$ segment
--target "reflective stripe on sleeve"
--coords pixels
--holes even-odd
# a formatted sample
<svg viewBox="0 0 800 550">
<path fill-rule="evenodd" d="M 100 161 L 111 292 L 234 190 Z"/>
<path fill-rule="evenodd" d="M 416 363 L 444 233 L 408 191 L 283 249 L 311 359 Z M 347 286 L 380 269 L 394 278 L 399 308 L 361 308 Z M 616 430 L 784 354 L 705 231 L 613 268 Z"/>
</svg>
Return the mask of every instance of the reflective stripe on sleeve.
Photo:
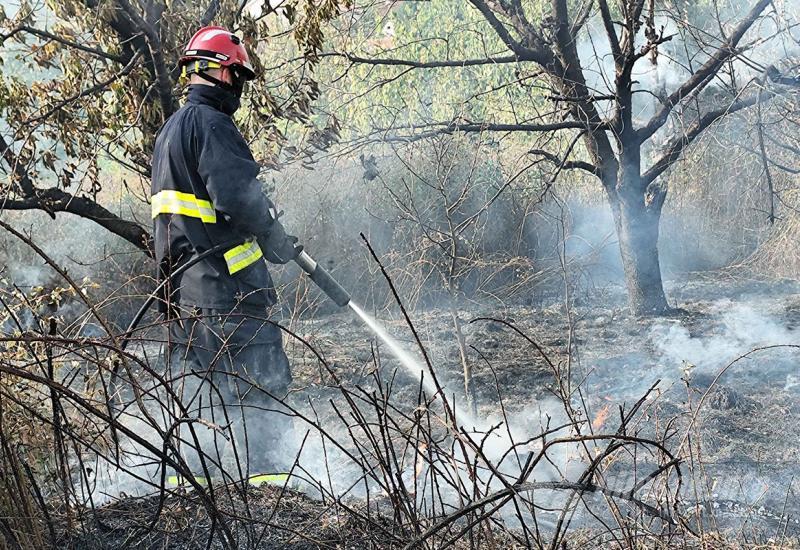
<svg viewBox="0 0 800 550">
<path fill-rule="evenodd" d="M 232 275 L 241 270 L 247 267 L 264 256 L 257 242 L 255 240 L 248 241 L 243 244 L 233 248 L 223 254 L 228 267 L 229 273 Z"/>
<path fill-rule="evenodd" d="M 211 203 L 207 200 L 199 199 L 192 194 L 169 190 L 163 190 L 152 196 L 152 201 L 151 212 L 153 219 L 160 214 L 177 214 L 201 219 L 205 223 L 216 223 L 216 213 Z"/>
</svg>

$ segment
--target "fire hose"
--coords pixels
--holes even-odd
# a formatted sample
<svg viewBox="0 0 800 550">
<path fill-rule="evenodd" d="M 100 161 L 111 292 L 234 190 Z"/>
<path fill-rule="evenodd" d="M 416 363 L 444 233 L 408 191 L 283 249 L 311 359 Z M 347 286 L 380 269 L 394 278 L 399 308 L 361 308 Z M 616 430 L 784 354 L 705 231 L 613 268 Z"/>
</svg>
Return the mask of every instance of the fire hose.
<svg viewBox="0 0 800 550">
<path fill-rule="evenodd" d="M 134 332 L 148 310 L 167 285 L 199 262 L 208 257 L 241 244 L 241 240 L 233 240 L 219 244 L 180 265 L 174 270 L 151 292 L 130 323 L 120 342 L 121 350 L 124 351 Z M 294 260 L 300 267 L 318 287 L 340 307 L 348 305 L 351 299 L 349 294 L 333 277 L 303 250 Z M 119 372 L 122 365 L 121 361 L 116 361 L 111 370 L 111 377 L 110 381 L 111 393 L 108 399 L 109 414 L 111 413 Z M 113 436 L 116 440 L 116 433 L 112 426 Z"/>
<path fill-rule="evenodd" d="M 166 285 L 175 280 L 191 267 L 208 257 L 241 244 L 240 240 L 234 240 L 219 244 L 189 260 L 182 264 L 170 273 L 168 277 L 164 279 L 148 297 L 135 315 L 124 334 L 120 349 L 125 350 L 132 335 L 148 310 L 152 305 Z M 349 294 L 332 276 L 328 271 L 323 268 L 309 255 L 305 251 L 301 251 L 299 255 L 294 260 L 316 285 L 335 303 L 341 307 L 347 306 L 351 298 Z"/>
</svg>

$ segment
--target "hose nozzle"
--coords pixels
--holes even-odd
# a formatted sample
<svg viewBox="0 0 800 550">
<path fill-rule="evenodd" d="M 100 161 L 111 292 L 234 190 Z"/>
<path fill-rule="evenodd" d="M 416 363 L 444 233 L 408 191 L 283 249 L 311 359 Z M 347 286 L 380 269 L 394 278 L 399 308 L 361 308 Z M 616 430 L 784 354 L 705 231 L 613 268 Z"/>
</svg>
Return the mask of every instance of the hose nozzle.
<svg viewBox="0 0 800 550">
<path fill-rule="evenodd" d="M 344 307 L 350 302 L 351 298 L 348 292 L 332 277 L 328 271 L 323 268 L 303 250 L 294 260 L 308 275 L 317 286 L 340 307 Z"/>
</svg>

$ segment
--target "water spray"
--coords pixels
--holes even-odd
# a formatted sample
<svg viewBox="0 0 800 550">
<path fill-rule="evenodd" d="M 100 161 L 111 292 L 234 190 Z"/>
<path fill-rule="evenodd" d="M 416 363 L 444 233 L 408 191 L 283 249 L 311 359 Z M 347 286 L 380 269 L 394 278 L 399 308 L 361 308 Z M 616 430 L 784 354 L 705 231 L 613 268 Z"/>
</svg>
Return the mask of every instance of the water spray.
<svg viewBox="0 0 800 550">
<path fill-rule="evenodd" d="M 335 280 L 329 272 L 323 268 L 303 250 L 297 257 L 295 261 L 319 288 L 340 307 L 348 306 L 361 320 L 389 349 L 392 354 L 409 373 L 417 379 L 421 381 L 425 390 L 432 395 L 437 393 L 432 374 L 426 365 L 414 358 L 396 339 L 392 337 L 380 323 L 369 315 L 351 299 L 350 295 L 339 282 Z M 463 412 L 459 412 L 459 416 L 473 427 L 478 425 L 477 420 Z"/>
<path fill-rule="evenodd" d="M 349 306 L 352 311 L 361 319 L 364 324 L 384 342 L 391 352 L 410 373 L 423 381 L 424 388 L 431 393 L 435 393 L 436 389 L 433 383 L 432 377 L 427 368 L 423 366 L 415 359 L 381 326 L 379 322 L 370 316 L 352 300 L 350 295 L 339 282 L 335 280 L 329 272 L 323 268 L 310 256 L 303 250 L 297 257 L 295 261 L 319 288 L 335 303 L 341 307 Z"/>
</svg>

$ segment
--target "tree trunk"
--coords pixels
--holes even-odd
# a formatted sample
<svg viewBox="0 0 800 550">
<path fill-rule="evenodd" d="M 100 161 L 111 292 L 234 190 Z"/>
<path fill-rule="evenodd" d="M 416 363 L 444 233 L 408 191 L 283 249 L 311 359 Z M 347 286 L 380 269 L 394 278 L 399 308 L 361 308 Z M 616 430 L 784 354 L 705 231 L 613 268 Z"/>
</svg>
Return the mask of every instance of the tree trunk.
<svg viewBox="0 0 800 550">
<path fill-rule="evenodd" d="M 656 200 L 647 201 L 645 194 L 628 191 L 625 196 L 615 192 L 609 194 L 612 210 L 614 216 L 631 311 L 637 315 L 661 315 L 669 310 L 663 286 L 658 249 L 659 226 L 663 196 Z"/>
</svg>

